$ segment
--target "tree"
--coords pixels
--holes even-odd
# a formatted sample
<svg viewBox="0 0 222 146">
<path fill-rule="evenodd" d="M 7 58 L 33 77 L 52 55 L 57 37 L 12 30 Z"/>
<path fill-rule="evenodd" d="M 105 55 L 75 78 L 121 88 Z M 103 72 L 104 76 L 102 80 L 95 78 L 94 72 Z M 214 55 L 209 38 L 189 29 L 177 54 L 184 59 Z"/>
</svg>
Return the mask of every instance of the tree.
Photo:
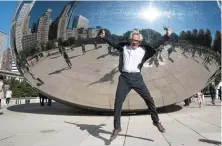
<svg viewBox="0 0 222 146">
<path fill-rule="evenodd" d="M 180 39 L 181 40 L 185 40 L 186 36 L 186 35 L 185 31 L 181 31 L 179 35 Z"/>
<path fill-rule="evenodd" d="M 201 29 L 198 31 L 198 35 L 197 42 L 200 46 L 204 46 L 204 31 L 205 30 Z"/>
<path fill-rule="evenodd" d="M 220 53 L 221 55 L 221 32 L 217 30 L 215 33 L 215 37 L 213 42 L 212 49 L 216 52 Z"/>
<path fill-rule="evenodd" d="M 8 82 L 10 84 L 12 91 L 12 96 L 13 98 L 28 97 L 36 97 L 38 96 L 38 92 L 32 87 L 24 80 L 25 81 L 20 82 L 17 80 L 12 78 L 11 80 L 6 81 L 4 82 Z"/>
<path fill-rule="evenodd" d="M 63 40 L 63 38 L 59 38 L 58 41 L 58 46 L 62 46 Z"/>
<path fill-rule="evenodd" d="M 76 40 L 74 37 L 70 37 L 69 39 L 68 37 L 68 42 L 70 46 L 75 44 Z"/>
<path fill-rule="evenodd" d="M 97 29 L 102 29 L 102 27 L 100 26 L 96 26 Z"/>
<path fill-rule="evenodd" d="M 190 41 L 192 38 L 192 34 L 190 30 L 189 30 L 187 31 L 186 32 L 186 40 Z"/>
<path fill-rule="evenodd" d="M 206 48 L 211 48 L 212 39 L 210 30 L 208 29 L 206 29 L 204 36 L 204 46 L 208 47 Z"/>
<path fill-rule="evenodd" d="M 69 44 L 68 40 L 64 40 L 62 43 L 62 46 L 67 47 L 69 46 Z"/>
<path fill-rule="evenodd" d="M 46 50 L 50 50 L 54 48 L 55 48 L 54 42 L 52 41 L 48 41 L 46 44 Z"/>
</svg>

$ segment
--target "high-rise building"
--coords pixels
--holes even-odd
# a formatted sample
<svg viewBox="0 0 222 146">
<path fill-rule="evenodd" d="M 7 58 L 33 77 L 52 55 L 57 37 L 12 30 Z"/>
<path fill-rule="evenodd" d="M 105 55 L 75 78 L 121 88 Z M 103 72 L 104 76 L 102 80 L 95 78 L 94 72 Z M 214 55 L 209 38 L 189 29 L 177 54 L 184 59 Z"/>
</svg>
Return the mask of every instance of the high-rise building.
<svg viewBox="0 0 222 146">
<path fill-rule="evenodd" d="M 99 30 L 100 29 L 94 28 L 89 28 L 88 31 L 88 38 L 96 38 L 98 34 Z"/>
<path fill-rule="evenodd" d="M 33 33 L 29 34 L 23 35 L 22 40 L 22 45 L 24 49 L 28 49 L 34 45 L 36 45 L 38 43 L 37 36 L 38 38 L 38 34 L 36 33 Z"/>
<path fill-rule="evenodd" d="M 30 31 L 29 26 L 30 16 L 28 16 L 28 19 L 27 17 L 25 24 L 24 22 L 23 35 L 26 34 L 30 34 L 31 33 L 31 29 Z"/>
<path fill-rule="evenodd" d="M 66 30 L 68 26 L 69 18 L 70 18 L 69 16 L 73 6 L 76 2 L 74 1 L 70 2 L 69 2 L 64 8 L 60 14 L 54 21 L 50 26 L 50 31 L 49 38 L 50 40 L 57 39 L 61 38 L 66 40 L 67 39 L 66 36 Z"/>
<path fill-rule="evenodd" d="M 3 61 L 3 56 L 5 49 L 6 51 L 7 39 L 7 34 L 1 31 L 0 32 L 0 68 L 1 68 Z"/>
<path fill-rule="evenodd" d="M 80 15 L 75 17 L 74 17 L 73 21 L 73 25 L 72 28 L 79 28 L 77 29 L 81 28 L 88 29 L 88 26 L 89 20 L 84 17 Z"/>
<path fill-rule="evenodd" d="M 7 34 L 1 31 L 0 32 L 0 52 L 4 51 L 5 49 L 6 51 L 7 41 Z"/>
<path fill-rule="evenodd" d="M 10 48 L 7 48 L 3 53 L 3 57 L 1 69 L 4 70 L 11 71 L 12 61 L 12 53 Z"/>
<path fill-rule="evenodd" d="M 50 18 L 50 14 L 52 10 L 51 9 L 47 9 L 47 10 L 40 18 L 38 22 L 37 29 L 37 38 L 38 42 L 41 42 L 46 43 L 48 41 L 49 33 L 49 27 L 51 22 Z"/>
<path fill-rule="evenodd" d="M 78 37 L 78 30 L 76 28 L 70 29 L 72 28 L 68 28 L 66 31 L 66 38 L 68 39 L 72 37 L 74 37 L 77 41 Z"/>
<path fill-rule="evenodd" d="M 24 3 L 20 11 L 19 12 L 16 24 L 16 32 L 15 36 L 16 42 L 16 46 L 17 52 L 21 51 L 23 49 L 22 44 L 22 38 L 24 31 L 24 29 L 26 25 L 29 14 L 30 11 L 35 2 L 34 0 L 33 2 L 29 3 Z"/>
<path fill-rule="evenodd" d="M 81 39 L 87 39 L 87 30 L 88 29 L 80 28 L 78 30 L 78 38 Z"/>
</svg>

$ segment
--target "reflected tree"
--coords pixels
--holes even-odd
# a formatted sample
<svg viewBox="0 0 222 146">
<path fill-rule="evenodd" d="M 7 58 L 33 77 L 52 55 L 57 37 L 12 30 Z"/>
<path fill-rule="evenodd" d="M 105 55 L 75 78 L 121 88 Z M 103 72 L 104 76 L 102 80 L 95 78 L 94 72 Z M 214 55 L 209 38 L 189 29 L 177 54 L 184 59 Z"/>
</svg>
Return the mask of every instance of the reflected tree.
<svg viewBox="0 0 222 146">
<path fill-rule="evenodd" d="M 220 53 L 221 55 L 221 32 L 217 30 L 215 34 L 215 37 L 213 42 L 212 49 L 213 50 L 216 52 Z"/>
</svg>

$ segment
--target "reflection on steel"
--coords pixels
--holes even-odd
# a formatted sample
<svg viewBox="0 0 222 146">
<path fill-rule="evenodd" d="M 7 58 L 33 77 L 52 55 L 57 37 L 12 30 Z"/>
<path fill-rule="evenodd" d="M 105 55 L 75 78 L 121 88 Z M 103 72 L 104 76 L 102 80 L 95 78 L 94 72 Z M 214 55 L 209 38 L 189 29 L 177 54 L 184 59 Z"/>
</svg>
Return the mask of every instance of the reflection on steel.
<svg viewBox="0 0 222 146">
<path fill-rule="evenodd" d="M 212 39 L 211 34 L 208 30 L 196 30 L 184 31 L 187 28 L 192 28 L 199 27 L 200 20 L 207 19 L 203 17 L 204 7 L 198 7 L 200 2 L 180 2 L 182 3 L 167 2 L 155 3 L 156 10 L 161 6 L 167 9 L 170 5 L 170 11 L 157 12 L 155 20 L 152 16 L 152 21 L 147 21 L 148 18 L 141 18 L 136 14 L 140 11 L 132 11 L 128 9 L 136 5 L 140 8 L 149 6 L 149 2 L 88 2 L 82 1 L 78 2 L 54 1 L 48 2 L 36 1 L 31 10 L 29 10 L 31 3 L 27 2 L 23 2 L 20 7 L 24 8 L 17 12 L 19 18 L 13 19 L 11 30 L 11 44 L 16 56 L 16 63 L 21 73 L 29 82 L 34 87 L 42 93 L 53 99 L 66 104 L 99 110 L 113 110 L 114 106 L 115 94 L 118 82 L 119 73 L 119 59 L 121 59 L 121 54 L 114 48 L 105 43 L 98 35 L 102 28 L 117 42 L 127 41 L 133 26 L 140 31 L 144 38 L 144 42 L 153 47 L 155 44 L 165 33 L 162 26 L 166 26 L 169 21 L 180 24 L 185 28 L 182 31 L 180 27 L 171 28 L 176 31 L 171 35 L 169 40 L 158 48 L 156 53 L 152 56 L 143 64 L 142 71 L 143 78 L 154 100 L 157 107 L 161 107 L 173 104 L 187 99 L 210 83 L 220 71 L 220 54 L 218 50 L 218 43 L 214 47 L 210 47 Z M 130 91 L 123 105 L 123 109 L 127 111 L 132 110 L 143 110 L 148 108 L 142 98 L 133 90 Z M 193 15 L 200 17 L 197 19 L 192 19 L 194 27 L 186 26 Z M 195 12 L 192 16 L 192 11 L 185 11 L 188 6 L 195 7 Z M 219 42 L 220 32 L 217 32 L 216 42 Z M 43 11 L 39 12 L 40 6 Z M 166 3 L 166 7 L 162 6 Z"/>
</svg>

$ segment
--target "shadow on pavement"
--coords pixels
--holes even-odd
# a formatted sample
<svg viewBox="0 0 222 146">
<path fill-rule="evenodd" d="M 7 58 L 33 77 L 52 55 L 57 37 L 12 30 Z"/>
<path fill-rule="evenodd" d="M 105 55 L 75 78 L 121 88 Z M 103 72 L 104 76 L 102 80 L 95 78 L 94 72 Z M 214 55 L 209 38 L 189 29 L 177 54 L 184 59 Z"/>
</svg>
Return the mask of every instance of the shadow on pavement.
<svg viewBox="0 0 222 146">
<path fill-rule="evenodd" d="M 110 82 L 112 85 L 114 82 L 114 75 L 119 72 L 118 67 L 118 66 L 111 71 L 112 72 L 107 73 L 101 78 L 97 81 L 89 84 L 89 85 L 86 86 L 88 87 L 95 84 L 99 83 Z"/>
<path fill-rule="evenodd" d="M 71 67 L 67 67 L 60 69 L 53 72 L 49 73 L 49 75 L 58 74 L 65 70 L 71 69 L 69 68 Z"/>
<path fill-rule="evenodd" d="M 210 144 L 221 145 L 221 143 L 222 142 L 213 140 L 205 139 L 199 139 L 200 142 L 202 142 Z"/>
<path fill-rule="evenodd" d="M 87 110 L 74 107 L 67 106 L 63 104 L 57 102 L 53 102 L 52 105 L 53 106 L 40 106 L 40 103 L 34 103 L 15 105 L 11 106 L 7 108 L 10 111 L 25 113 L 39 114 L 58 115 L 78 116 L 113 116 L 113 111 L 103 112 L 99 111 L 101 112 L 91 110 Z M 157 109 L 158 113 L 160 114 L 176 112 L 182 109 L 182 107 L 178 105 L 172 105 L 164 107 L 158 108 Z M 147 110 L 142 110 L 144 111 L 140 111 L 132 112 L 134 111 L 127 112 L 123 111 L 122 115 L 125 116 L 147 115 L 150 115 L 149 111 Z"/>
<path fill-rule="evenodd" d="M 49 58 L 51 59 L 55 59 L 61 57 L 61 55 L 53 57 Z"/>
<path fill-rule="evenodd" d="M 77 55 L 69 57 L 70 59 L 80 56 L 84 55 L 82 53 L 81 55 Z"/>
<path fill-rule="evenodd" d="M 95 137 L 104 141 L 105 145 L 110 145 L 111 143 L 111 141 L 110 140 L 105 138 L 100 135 L 102 132 L 102 134 L 106 134 L 110 135 L 113 133 L 102 129 L 100 128 L 104 128 L 102 127 L 106 125 L 104 124 L 96 125 L 80 124 L 68 122 L 64 121 L 65 123 L 74 125 L 80 128 L 80 130 L 83 130 L 81 131 L 85 130 L 90 134 Z M 146 138 L 139 137 L 125 134 L 120 134 L 117 136 L 121 136 L 135 138 L 148 141 L 152 141 L 153 142 L 154 140 Z"/>
</svg>

